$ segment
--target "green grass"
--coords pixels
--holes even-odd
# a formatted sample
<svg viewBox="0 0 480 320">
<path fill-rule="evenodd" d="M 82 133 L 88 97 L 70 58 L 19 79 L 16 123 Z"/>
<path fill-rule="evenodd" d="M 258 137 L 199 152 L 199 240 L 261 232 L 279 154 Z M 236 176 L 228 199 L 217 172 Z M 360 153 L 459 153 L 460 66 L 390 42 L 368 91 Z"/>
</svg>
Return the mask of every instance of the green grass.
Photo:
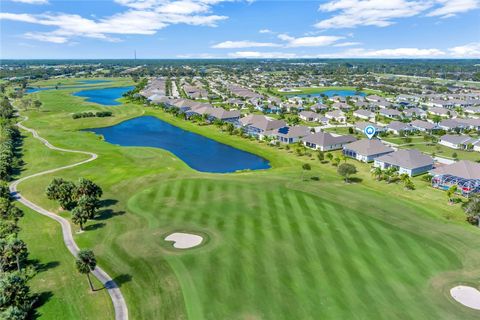
<svg viewBox="0 0 480 320">
<path fill-rule="evenodd" d="M 319 164 L 314 155 L 298 157 L 287 151 L 226 134 L 213 126 L 198 126 L 158 110 L 148 109 L 145 114 L 153 115 L 180 127 L 268 158 L 273 166 L 271 170 L 233 174 L 205 174 L 194 171 L 169 152 L 155 148 L 121 147 L 104 142 L 92 133 L 77 131 L 84 128 L 110 125 L 145 113 L 141 106 L 127 105 L 104 108 L 69 95 L 66 90 L 38 94 L 44 103 L 43 112 L 27 111 L 30 118 L 26 123 L 57 146 L 86 150 L 100 154 L 97 161 L 20 184 L 19 190 L 33 201 L 53 211 L 58 211 L 58 205 L 46 199 L 42 191 L 54 176 L 75 180 L 81 177 L 91 178 L 102 186 L 107 204 L 100 217 L 87 223 L 87 232 L 75 235 L 78 245 L 94 250 L 102 267 L 120 283 L 132 319 L 347 319 L 355 318 L 386 319 L 476 319 L 478 314 L 455 303 L 448 295 L 449 288 L 458 283 L 469 283 L 478 287 L 480 275 L 480 230 L 465 224 L 460 205 L 448 206 L 445 193 L 431 188 L 418 177 L 413 179 L 417 190 L 405 191 L 401 185 L 373 181 L 369 171 L 371 166 L 348 160 L 357 166 L 359 182 L 346 185 L 331 164 Z M 179 230 L 207 233 L 210 241 L 205 246 L 184 252 L 171 250 L 162 238 L 166 233 Z M 70 161 L 79 161 L 69 154 L 56 155 L 40 163 L 36 159 L 44 145 L 29 142 L 27 137 L 25 155 L 30 172 Z M 71 114 L 88 108 L 113 110 L 115 117 L 72 120 Z M 300 181 L 301 165 L 307 161 L 313 166 L 305 181 Z M 74 300 L 76 292 L 66 290 L 55 295 Z M 44 307 L 62 311 L 66 306 L 48 301 Z M 43 237 L 39 229 L 29 232 L 33 239 Z M 82 300 L 88 310 L 94 309 L 90 302 Z M 39 252 L 39 258 L 49 260 L 45 253 Z M 319 177 L 319 181 L 309 180 L 311 176 Z"/>
<path fill-rule="evenodd" d="M 39 295 L 39 306 L 35 311 L 39 319 L 113 319 L 113 309 L 109 295 L 104 289 L 91 293 L 86 277 L 80 274 L 76 270 L 73 257 L 64 245 L 62 239 L 61 227 L 58 223 L 23 206 L 18 206 L 24 211 L 25 215 L 21 220 L 20 226 L 22 230 L 20 236 L 27 244 L 30 253 L 29 258 L 37 267 L 39 272 L 29 283 L 34 293 Z M 94 279 L 95 288 L 102 288 L 100 283 Z"/>
</svg>

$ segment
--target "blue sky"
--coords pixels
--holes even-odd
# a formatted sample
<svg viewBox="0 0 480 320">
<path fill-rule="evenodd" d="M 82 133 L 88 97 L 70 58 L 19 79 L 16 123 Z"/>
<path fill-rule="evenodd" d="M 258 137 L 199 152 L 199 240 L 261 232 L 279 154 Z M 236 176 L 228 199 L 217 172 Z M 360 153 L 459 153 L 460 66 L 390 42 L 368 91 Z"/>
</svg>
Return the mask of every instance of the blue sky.
<svg viewBox="0 0 480 320">
<path fill-rule="evenodd" d="M 131 58 L 135 49 L 139 58 L 279 58 L 314 57 L 324 58 L 347 57 L 396 58 L 480 58 L 480 0 L 327 0 L 323 1 L 203 0 L 63 0 L 2 0 L 0 16 L 0 58 Z"/>
</svg>

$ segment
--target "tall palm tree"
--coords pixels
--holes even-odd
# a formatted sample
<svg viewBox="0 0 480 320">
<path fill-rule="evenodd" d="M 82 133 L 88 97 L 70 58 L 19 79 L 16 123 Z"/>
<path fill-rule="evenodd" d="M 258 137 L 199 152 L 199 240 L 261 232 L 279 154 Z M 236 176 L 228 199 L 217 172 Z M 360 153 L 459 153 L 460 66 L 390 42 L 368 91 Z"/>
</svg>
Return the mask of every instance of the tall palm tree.
<svg viewBox="0 0 480 320">
<path fill-rule="evenodd" d="M 76 263 L 77 270 L 81 273 L 87 275 L 88 280 L 91 290 L 94 291 L 94 289 L 90 276 L 91 271 L 95 269 L 97 263 L 96 260 L 95 256 L 92 250 L 82 250 L 78 253 Z"/>
</svg>

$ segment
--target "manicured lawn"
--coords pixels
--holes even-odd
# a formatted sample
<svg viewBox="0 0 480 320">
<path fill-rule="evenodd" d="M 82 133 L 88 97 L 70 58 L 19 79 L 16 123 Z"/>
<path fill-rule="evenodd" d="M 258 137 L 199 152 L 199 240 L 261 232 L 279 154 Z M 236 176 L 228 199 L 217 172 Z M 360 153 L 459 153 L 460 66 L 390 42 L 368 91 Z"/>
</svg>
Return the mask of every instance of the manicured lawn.
<svg viewBox="0 0 480 320">
<path fill-rule="evenodd" d="M 35 262 L 39 271 L 37 275 L 29 282 L 35 294 L 39 294 L 39 306 L 36 310 L 37 319 L 113 319 L 113 309 L 110 298 L 104 289 L 91 293 L 86 277 L 77 273 L 73 257 L 63 243 L 61 229 L 58 223 L 23 206 L 18 206 L 24 211 L 25 215 L 21 220 L 20 225 L 22 229 L 20 236 L 27 244 L 30 254 L 29 259 Z M 101 284 L 94 279 L 95 288 L 101 288 Z"/>
<path fill-rule="evenodd" d="M 85 165 L 28 181 L 19 186 L 20 191 L 35 202 L 51 210 L 58 210 L 58 205 L 44 198 L 43 191 L 54 175 L 74 180 L 85 176 L 100 184 L 104 190 L 105 206 L 98 218 L 88 223 L 86 232 L 74 235 L 80 247 L 93 248 L 102 267 L 118 281 L 128 304 L 131 319 L 476 319 L 479 314 L 460 306 L 447 296 L 449 288 L 461 281 L 479 286 L 480 270 L 480 230 L 465 224 L 460 205 L 448 206 L 445 193 L 431 188 L 419 178 L 413 178 L 417 190 L 405 191 L 402 186 L 373 181 L 367 165 L 350 160 L 359 170 L 356 183 L 345 184 L 331 164 L 320 164 L 313 153 L 311 157 L 297 157 L 291 152 L 226 134 L 213 126 L 198 126 L 149 107 L 145 112 L 188 130 L 260 155 L 270 160 L 273 168 L 269 170 L 236 174 L 202 174 L 191 169 L 169 152 L 153 148 L 121 147 L 104 142 L 92 133 L 77 131 L 83 128 L 109 125 L 145 113 L 141 106 L 127 105 L 104 108 L 58 91 L 39 94 L 45 106 L 43 112 L 29 111 L 30 120 L 25 124 L 39 130 L 40 134 L 58 146 L 91 151 L 99 154 L 99 159 Z M 204 246 L 184 252 L 174 251 L 162 238 L 172 231 L 195 231 L 209 235 Z M 71 120 L 71 113 L 87 109 L 113 110 L 115 117 Z M 33 166 L 41 145 L 32 143 L 24 156 Z M 35 170 L 65 162 L 64 157 L 54 157 L 50 162 L 35 166 Z M 313 166 L 306 174 L 307 181 L 301 181 L 301 165 L 307 161 Z M 32 238 L 43 236 L 39 230 L 31 230 Z M 66 290 L 63 294 L 73 300 L 76 293 Z M 51 304 L 52 308 L 67 308 Z"/>
</svg>

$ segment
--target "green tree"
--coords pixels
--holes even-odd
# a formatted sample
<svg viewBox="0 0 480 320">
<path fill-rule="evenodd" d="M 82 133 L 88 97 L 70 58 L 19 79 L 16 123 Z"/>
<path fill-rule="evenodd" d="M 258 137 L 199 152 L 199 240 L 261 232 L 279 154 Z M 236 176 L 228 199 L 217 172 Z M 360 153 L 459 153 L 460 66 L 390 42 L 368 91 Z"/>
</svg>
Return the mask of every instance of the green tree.
<svg viewBox="0 0 480 320">
<path fill-rule="evenodd" d="M 103 190 L 96 184 L 90 180 L 83 178 L 81 178 L 78 183 L 78 185 L 76 189 L 76 196 L 78 200 L 82 196 L 99 198 L 103 195 Z"/>
<path fill-rule="evenodd" d="M 322 162 L 324 161 L 325 157 L 324 152 L 319 150 L 317 156 L 319 161 Z"/>
<path fill-rule="evenodd" d="M 24 274 L 17 272 L 8 272 L 0 274 L 0 310 L 3 314 L 10 309 L 9 313 L 12 312 L 11 308 L 17 308 L 16 315 L 22 311 L 25 316 L 32 307 L 34 300 L 30 293 L 30 289 L 27 284 L 28 278 Z"/>
<path fill-rule="evenodd" d="M 453 196 L 456 192 L 458 188 L 456 185 L 451 186 L 449 189 L 448 189 L 446 193 L 447 193 L 448 202 L 451 203 L 452 203 L 453 199 L 452 198 Z"/>
<path fill-rule="evenodd" d="M 77 270 L 82 274 L 86 274 L 91 290 L 94 291 L 94 289 L 90 276 L 91 270 L 92 272 L 95 268 L 97 263 L 96 260 L 95 256 L 92 250 L 82 250 L 78 253 L 76 263 Z"/>
<path fill-rule="evenodd" d="M 333 157 L 334 157 L 332 153 L 327 153 L 326 156 L 329 160 L 330 161 L 332 161 Z"/>
<path fill-rule="evenodd" d="M 337 170 L 338 174 L 339 174 L 343 177 L 344 177 L 345 182 L 349 183 L 349 177 L 352 175 L 357 173 L 357 171 L 356 167 L 352 164 L 346 163 L 340 164 Z"/>
<path fill-rule="evenodd" d="M 374 176 L 377 181 L 381 180 L 382 174 L 383 176 L 383 172 L 382 169 L 380 167 L 376 167 L 374 168 L 373 168 L 371 172 L 372 172 L 372 176 Z"/>
<path fill-rule="evenodd" d="M 73 223 L 77 225 L 79 225 L 81 231 L 83 231 L 83 226 L 88 220 L 90 216 L 90 212 L 84 207 L 80 206 L 76 206 L 72 211 L 71 214 L 72 214 L 71 218 Z"/>
<path fill-rule="evenodd" d="M 478 196 L 471 197 L 468 202 L 464 205 L 464 210 L 467 216 L 467 221 L 478 226 L 480 226 L 480 195 L 476 195 Z"/>
<path fill-rule="evenodd" d="M 310 171 L 311 169 L 311 168 L 310 164 L 306 163 L 305 162 L 302 166 L 302 174 L 301 179 L 304 180 L 304 175 L 306 171 Z"/>
<path fill-rule="evenodd" d="M 61 178 L 54 178 L 51 182 L 46 189 L 46 195 L 48 199 L 58 201 L 63 210 L 69 210 L 75 207 L 76 190 L 76 186 L 73 182 L 67 181 Z"/>
</svg>

